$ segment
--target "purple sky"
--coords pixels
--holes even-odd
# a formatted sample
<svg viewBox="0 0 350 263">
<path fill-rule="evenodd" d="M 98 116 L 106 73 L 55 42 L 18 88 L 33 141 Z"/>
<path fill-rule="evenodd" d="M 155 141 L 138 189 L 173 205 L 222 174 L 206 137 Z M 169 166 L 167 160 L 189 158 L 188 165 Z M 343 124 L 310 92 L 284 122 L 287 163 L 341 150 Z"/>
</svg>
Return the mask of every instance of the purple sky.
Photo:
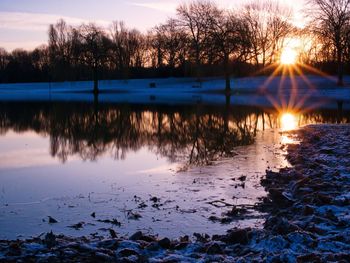
<svg viewBox="0 0 350 263">
<path fill-rule="evenodd" d="M 182 0 L 0 0 L 0 47 L 3 47 L 9 51 L 19 47 L 26 49 L 31 49 L 47 42 L 47 31 L 49 23 L 55 23 L 59 18 L 63 18 L 70 24 L 77 25 L 84 22 L 95 22 L 100 25 L 107 27 L 112 21 L 119 20 L 124 20 L 129 27 L 135 27 L 143 31 L 151 28 L 155 25 L 164 21 L 169 17 L 174 16 L 176 7 L 181 3 L 190 2 Z M 236 7 L 242 4 L 249 2 L 251 0 L 215 0 L 220 6 L 228 8 Z M 302 9 L 302 4 L 303 0 L 294 0 L 292 6 L 297 11 Z M 296 22 L 302 20 L 302 17 L 298 15 L 295 19 Z M 279 0 L 287 4 L 291 2 L 287 0 Z"/>
</svg>

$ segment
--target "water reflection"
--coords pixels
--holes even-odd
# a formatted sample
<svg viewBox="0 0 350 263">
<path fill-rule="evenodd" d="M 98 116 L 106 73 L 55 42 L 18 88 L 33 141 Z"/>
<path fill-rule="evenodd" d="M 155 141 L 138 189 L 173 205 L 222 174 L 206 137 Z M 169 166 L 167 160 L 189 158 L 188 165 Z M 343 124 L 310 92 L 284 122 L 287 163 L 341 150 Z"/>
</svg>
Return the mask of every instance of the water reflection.
<svg viewBox="0 0 350 263">
<path fill-rule="evenodd" d="M 83 160 L 96 160 L 104 154 L 108 153 L 116 159 L 125 159 L 129 151 L 136 151 L 145 146 L 155 153 L 168 158 L 171 161 L 184 161 L 188 164 L 200 165 L 209 164 L 218 158 L 234 155 L 234 146 L 253 144 L 257 131 L 271 128 L 281 128 L 283 131 L 293 129 L 298 125 L 323 122 L 349 122 L 348 114 L 343 114 L 340 120 L 337 113 L 326 111 L 319 111 L 300 114 L 298 116 L 287 113 L 280 115 L 272 110 L 265 110 L 254 107 L 235 107 L 227 105 L 222 107 L 215 107 L 196 105 L 183 107 L 139 106 L 105 104 L 69 103 L 34 103 L 0 103 L 0 134 L 6 134 L 10 129 L 16 132 L 33 131 L 44 136 L 50 136 L 50 154 L 64 162 L 74 155 L 78 155 Z"/>
<path fill-rule="evenodd" d="M 284 112 L 286 113 L 282 113 L 280 117 L 281 126 L 281 130 L 284 131 L 290 131 L 295 129 L 299 126 L 298 125 L 296 114 L 295 114 L 288 112 Z"/>
</svg>

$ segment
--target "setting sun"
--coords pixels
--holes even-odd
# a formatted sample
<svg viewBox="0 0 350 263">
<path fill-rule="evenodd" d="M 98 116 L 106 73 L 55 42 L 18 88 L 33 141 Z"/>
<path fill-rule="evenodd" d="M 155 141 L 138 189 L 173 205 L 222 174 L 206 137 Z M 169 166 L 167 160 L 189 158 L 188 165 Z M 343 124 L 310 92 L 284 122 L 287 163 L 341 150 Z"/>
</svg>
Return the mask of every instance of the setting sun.
<svg viewBox="0 0 350 263">
<path fill-rule="evenodd" d="M 281 54 L 280 63 L 284 65 L 288 65 L 295 64 L 297 59 L 297 53 L 294 49 L 290 47 L 285 47 Z"/>
</svg>

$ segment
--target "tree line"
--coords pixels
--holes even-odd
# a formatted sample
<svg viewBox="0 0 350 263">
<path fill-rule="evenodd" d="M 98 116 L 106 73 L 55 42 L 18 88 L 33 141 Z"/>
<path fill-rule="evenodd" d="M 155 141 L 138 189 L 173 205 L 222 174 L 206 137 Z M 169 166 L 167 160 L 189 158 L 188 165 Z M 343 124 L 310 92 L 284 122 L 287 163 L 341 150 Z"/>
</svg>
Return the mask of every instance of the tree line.
<svg viewBox="0 0 350 263">
<path fill-rule="evenodd" d="M 252 0 L 251 2 L 235 10 L 226 10 L 209 1 L 196 1 L 178 6 L 176 16 L 154 27 L 146 33 L 127 27 L 122 21 L 116 21 L 108 28 L 102 28 L 93 23 L 76 26 L 68 25 L 63 19 L 49 26 L 48 35 L 48 43 L 28 52 L 19 48 L 9 53 L 0 47 L 0 82 L 68 81 L 83 80 L 94 80 L 94 91 L 98 92 L 98 79 L 117 79 L 167 77 L 184 77 L 225 76 L 226 82 L 226 90 L 230 89 L 230 77 L 244 75 L 261 70 L 278 62 L 283 49 L 293 38 L 303 42 L 298 50 L 300 63 L 304 63 L 333 73 L 336 64 L 340 84 L 342 84 L 342 76 L 346 66 L 350 65 L 350 0 L 309 0 L 308 5 L 312 11 L 308 16 L 311 20 L 302 30 L 292 23 L 293 14 L 292 10 L 275 1 Z"/>
</svg>

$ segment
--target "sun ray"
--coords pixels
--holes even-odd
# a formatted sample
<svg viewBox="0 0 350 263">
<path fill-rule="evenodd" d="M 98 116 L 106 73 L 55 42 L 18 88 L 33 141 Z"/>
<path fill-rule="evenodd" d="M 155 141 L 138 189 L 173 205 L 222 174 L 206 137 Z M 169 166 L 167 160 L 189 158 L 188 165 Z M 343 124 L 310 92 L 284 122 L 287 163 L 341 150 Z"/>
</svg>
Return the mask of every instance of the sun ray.
<svg viewBox="0 0 350 263">
<path fill-rule="evenodd" d="M 317 89 L 305 72 L 309 72 L 336 82 L 335 78 L 309 65 L 304 64 L 298 61 L 299 56 L 298 51 L 301 48 L 299 44 L 297 39 L 292 39 L 284 48 L 280 54 L 280 58 L 278 62 L 267 66 L 255 73 L 254 75 L 258 75 L 261 73 L 268 73 L 267 77 L 258 90 L 259 94 L 264 94 L 266 98 L 272 106 L 272 107 L 280 112 L 298 112 L 302 109 L 308 110 L 318 106 L 325 102 L 314 102 L 310 99 L 317 91 Z"/>
<path fill-rule="evenodd" d="M 281 69 L 281 65 L 278 65 L 276 68 L 268 78 L 264 82 L 259 88 L 259 89 L 261 92 L 265 92 L 267 90 L 267 86 L 270 85 L 271 81 L 278 75 L 278 73 Z"/>
<path fill-rule="evenodd" d="M 326 78 L 332 81 L 336 81 L 336 78 L 326 73 L 311 66 L 306 64 L 300 64 L 301 66 L 314 73 L 321 76 Z"/>
<path fill-rule="evenodd" d="M 252 74 L 249 75 L 251 76 L 257 76 L 271 69 L 275 68 L 279 66 L 278 63 L 273 63 L 270 65 L 266 66 L 261 69 L 258 70 Z"/>
<path fill-rule="evenodd" d="M 316 90 L 315 86 L 309 81 L 301 69 L 300 70 L 301 64 L 299 63 L 294 66 L 294 68 L 295 70 L 302 79 L 310 89 L 315 90 Z"/>
<path fill-rule="evenodd" d="M 287 66 L 283 66 L 282 71 L 282 76 L 280 78 L 280 82 L 278 88 L 278 96 L 281 101 L 281 105 L 283 109 L 285 109 L 287 105 L 287 103 L 285 99 L 285 84 L 284 86 L 287 75 L 286 73 L 287 73 L 288 68 Z"/>
<path fill-rule="evenodd" d="M 295 67 L 288 67 L 288 72 L 290 77 L 291 85 L 291 91 L 290 98 L 288 104 L 288 109 L 290 109 L 294 108 L 296 100 L 297 100 L 298 94 L 298 85 L 296 80 L 295 77 L 293 69 Z"/>
</svg>

